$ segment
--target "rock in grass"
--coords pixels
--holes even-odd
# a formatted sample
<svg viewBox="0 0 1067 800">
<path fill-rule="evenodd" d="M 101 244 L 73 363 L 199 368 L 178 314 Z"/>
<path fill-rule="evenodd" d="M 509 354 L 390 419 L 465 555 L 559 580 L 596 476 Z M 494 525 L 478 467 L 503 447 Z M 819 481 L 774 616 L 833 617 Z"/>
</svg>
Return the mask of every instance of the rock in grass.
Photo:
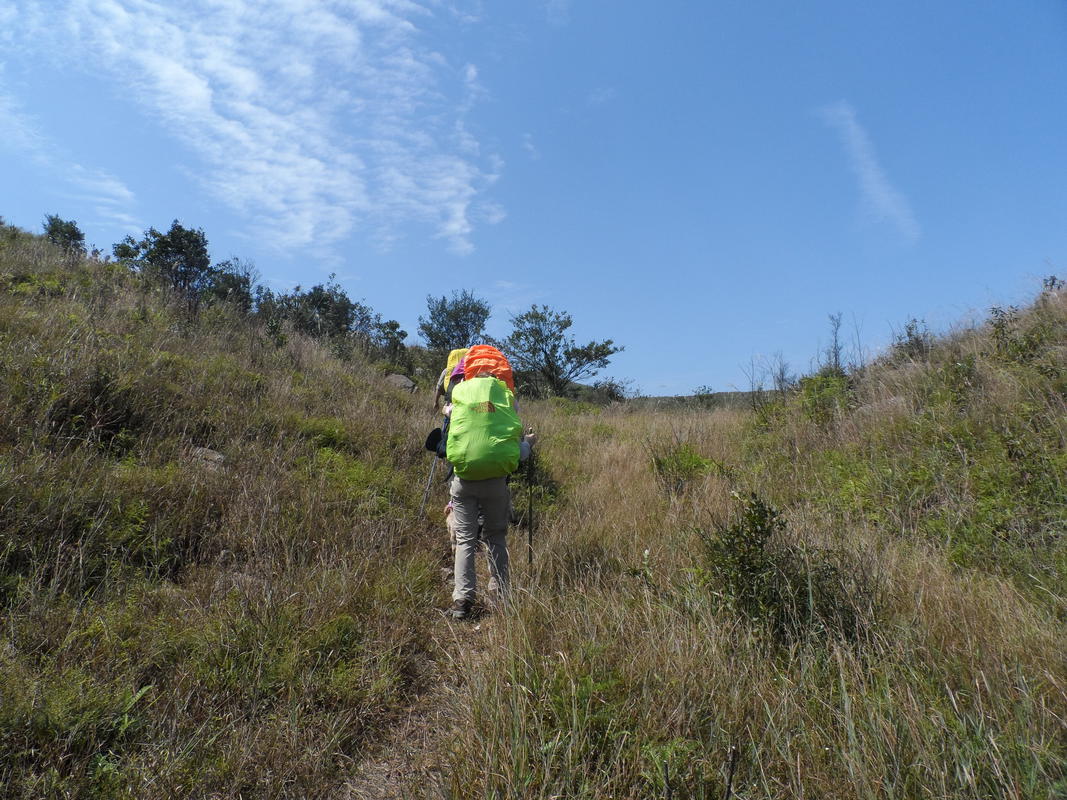
<svg viewBox="0 0 1067 800">
<path fill-rule="evenodd" d="M 226 457 L 220 452 L 204 447 L 194 447 L 190 452 L 190 461 L 208 471 L 215 472 L 222 471 L 225 467 Z"/>
<path fill-rule="evenodd" d="M 406 376 L 396 373 L 385 376 L 385 382 L 403 391 L 410 393 L 414 393 L 416 386 L 415 382 Z"/>
</svg>

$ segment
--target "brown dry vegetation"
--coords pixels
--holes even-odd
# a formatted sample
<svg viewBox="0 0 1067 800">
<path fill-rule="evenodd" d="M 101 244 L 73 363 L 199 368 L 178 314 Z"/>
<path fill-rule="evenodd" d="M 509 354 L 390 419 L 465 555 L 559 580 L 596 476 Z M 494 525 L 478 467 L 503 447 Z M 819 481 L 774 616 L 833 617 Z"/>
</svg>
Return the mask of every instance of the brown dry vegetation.
<svg viewBox="0 0 1067 800">
<path fill-rule="evenodd" d="M 877 364 L 849 376 L 822 373 L 805 380 L 793 395 L 753 412 L 555 415 L 542 419 L 543 455 L 564 488 L 542 537 L 540 564 L 513 616 L 494 630 L 490 658 L 457 701 L 443 785 L 453 797 L 723 797 L 731 748 L 737 748 L 734 796 L 750 798 L 1050 798 L 1067 796 L 1067 577 L 1063 536 L 1067 530 L 1066 298 L 1048 291 L 1010 326 L 985 326 L 949 337 L 917 362 L 900 345 Z M 722 560 L 723 544 L 758 527 L 761 502 L 781 510 L 784 523 L 744 560 Z"/>
<path fill-rule="evenodd" d="M 733 747 L 735 798 L 1067 798 L 1067 507 L 1067 301 L 1048 290 L 1026 312 L 993 314 L 988 322 L 935 342 L 903 341 L 879 362 L 847 375 L 825 371 L 752 411 L 632 411 L 562 402 L 524 403 L 525 421 L 539 430 L 534 566 L 527 570 L 522 529 L 511 536 L 517 586 L 512 606 L 473 625 L 448 623 L 435 611 L 448 600 L 437 570 L 448 549 L 438 519 L 419 520 L 428 404 L 383 386 L 371 365 L 337 361 L 321 345 L 292 335 L 281 345 L 239 313 L 217 304 L 190 319 L 158 289 L 111 265 L 66 259 L 37 239 L 8 230 L 0 247 L 0 512 L 0 792 L 12 797 L 333 797 L 380 796 L 479 798 L 717 798 L 724 795 Z M 532 495 L 521 477 L 514 485 L 520 509 Z"/>
</svg>

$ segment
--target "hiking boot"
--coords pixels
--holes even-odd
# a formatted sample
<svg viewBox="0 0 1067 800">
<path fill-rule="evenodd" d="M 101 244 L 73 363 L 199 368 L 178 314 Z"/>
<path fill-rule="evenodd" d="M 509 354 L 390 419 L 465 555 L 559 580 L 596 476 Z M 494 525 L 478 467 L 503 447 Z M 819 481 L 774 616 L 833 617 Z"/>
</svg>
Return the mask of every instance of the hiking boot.
<svg viewBox="0 0 1067 800">
<path fill-rule="evenodd" d="M 447 614 L 454 619 L 465 619 L 470 615 L 473 605 L 473 601 L 466 599 L 454 600 Z"/>
</svg>

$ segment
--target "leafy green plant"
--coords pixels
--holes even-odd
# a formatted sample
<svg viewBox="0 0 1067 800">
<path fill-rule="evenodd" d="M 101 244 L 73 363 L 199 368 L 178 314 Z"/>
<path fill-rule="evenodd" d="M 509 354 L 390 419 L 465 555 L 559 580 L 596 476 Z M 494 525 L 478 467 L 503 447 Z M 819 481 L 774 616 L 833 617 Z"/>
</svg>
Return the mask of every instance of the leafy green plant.
<svg viewBox="0 0 1067 800">
<path fill-rule="evenodd" d="M 649 445 L 653 473 L 663 489 L 670 495 L 681 495 L 697 480 L 709 473 L 713 467 L 713 461 L 703 457 L 687 441 L 664 446 Z"/>
<path fill-rule="evenodd" d="M 799 396 L 802 409 L 810 420 L 819 424 L 828 423 L 839 413 L 849 408 L 853 401 L 853 392 L 849 377 L 843 372 L 826 368 L 813 375 L 801 379 L 799 383 Z"/>
<path fill-rule="evenodd" d="M 892 360 L 922 362 L 927 360 L 933 347 L 934 339 L 924 321 L 912 318 L 905 323 L 903 331 L 896 335 L 890 347 L 890 356 Z"/>
<path fill-rule="evenodd" d="M 1043 320 L 1032 318 L 1024 322 L 1017 307 L 1011 306 L 1004 307 L 994 306 L 990 311 L 990 338 L 993 345 L 993 354 L 1005 360 L 1024 364 L 1032 361 L 1039 355 L 1047 344 L 1051 332 Z"/>
<path fill-rule="evenodd" d="M 718 526 L 714 534 L 703 534 L 705 578 L 709 589 L 720 594 L 736 612 L 748 619 L 766 625 L 777 640 L 787 642 L 815 635 L 826 634 L 852 640 L 863 636 L 871 619 L 871 607 L 876 588 L 871 577 L 841 551 L 806 548 L 779 541 L 786 527 L 782 514 L 753 493 L 744 498 L 735 494 L 740 505 L 738 517 L 733 524 Z"/>
</svg>

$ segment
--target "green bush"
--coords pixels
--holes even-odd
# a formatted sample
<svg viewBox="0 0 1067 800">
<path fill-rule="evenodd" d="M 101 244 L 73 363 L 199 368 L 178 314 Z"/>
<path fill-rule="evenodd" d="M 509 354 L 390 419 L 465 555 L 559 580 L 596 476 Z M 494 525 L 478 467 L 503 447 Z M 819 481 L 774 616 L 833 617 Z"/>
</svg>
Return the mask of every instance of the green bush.
<svg viewBox="0 0 1067 800">
<path fill-rule="evenodd" d="M 1032 315 L 1024 321 L 1018 309 L 1013 306 L 1004 307 L 994 306 L 990 311 L 990 337 L 993 347 L 992 354 L 1004 360 L 1025 364 L 1035 359 L 1047 344 L 1052 332 L 1045 321 Z"/>
<path fill-rule="evenodd" d="M 650 446 L 651 454 L 651 465 L 656 479 L 669 495 L 682 495 L 694 482 L 707 474 L 712 470 L 714 462 L 699 455 L 689 442 L 684 442 L 663 446 Z"/>
<path fill-rule="evenodd" d="M 780 513 L 753 493 L 744 498 L 737 496 L 740 506 L 738 518 L 733 524 L 717 526 L 714 534 L 700 533 L 704 548 L 704 578 L 710 590 L 717 593 L 740 615 L 754 622 L 766 625 L 775 639 L 781 642 L 789 642 L 815 635 L 829 635 L 855 641 L 865 636 L 870 625 L 877 588 L 873 579 L 854 558 L 839 550 L 807 548 L 779 541 L 786 527 Z"/>
<path fill-rule="evenodd" d="M 824 369 L 818 373 L 801 379 L 799 383 L 799 399 L 801 407 L 808 418 L 819 425 L 827 423 L 840 413 L 850 408 L 853 403 L 853 393 L 849 377 L 842 372 L 829 369 Z"/>
<path fill-rule="evenodd" d="M 890 362 L 926 362 L 933 348 L 934 339 L 924 321 L 912 318 L 905 323 L 904 330 L 896 336 L 890 347 L 889 356 Z"/>
<path fill-rule="evenodd" d="M 68 388 L 53 401 L 46 411 L 46 421 L 52 434 L 61 438 L 72 438 L 98 444 L 109 449 L 128 449 L 134 442 L 137 429 L 144 425 L 145 415 L 133 388 L 128 381 L 112 374 L 105 368 L 97 366 L 85 380 L 68 384 Z"/>
</svg>

